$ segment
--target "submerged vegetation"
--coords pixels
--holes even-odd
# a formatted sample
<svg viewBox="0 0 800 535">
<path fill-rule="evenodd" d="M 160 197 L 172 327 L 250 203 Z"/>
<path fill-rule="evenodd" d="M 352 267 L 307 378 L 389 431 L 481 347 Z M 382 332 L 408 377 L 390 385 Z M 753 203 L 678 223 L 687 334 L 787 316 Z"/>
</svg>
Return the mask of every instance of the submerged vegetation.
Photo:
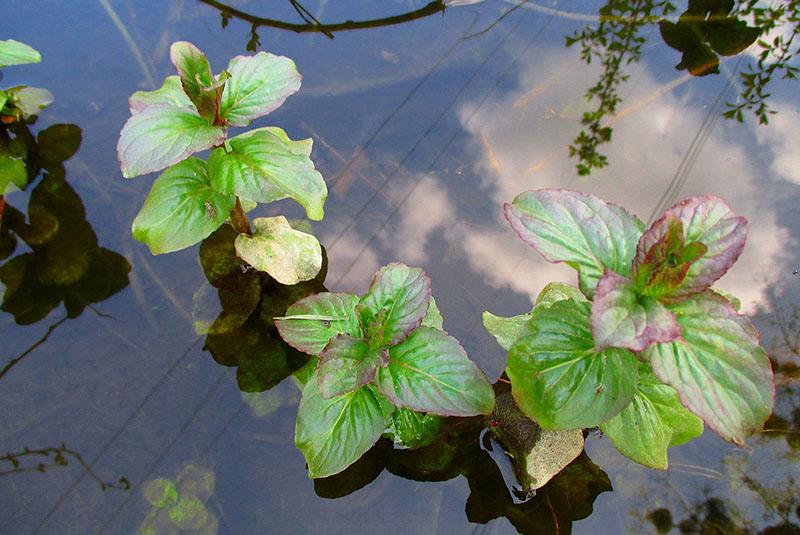
<svg viewBox="0 0 800 535">
<path fill-rule="evenodd" d="M 737 300 L 711 287 L 732 266 L 744 248 L 748 224 L 744 218 L 736 216 L 721 199 L 709 196 L 686 199 L 669 209 L 647 229 L 635 215 L 590 195 L 564 190 L 539 190 L 522 193 L 504 208 L 507 219 L 519 237 L 551 262 L 563 262 L 578 270 L 580 289 L 560 284 L 545 287 L 530 313 L 508 319 L 486 314 L 483 322 L 509 354 L 507 369 L 514 397 L 522 410 L 546 429 L 599 427 L 622 453 L 641 464 L 656 468 L 667 468 L 667 449 L 701 435 L 704 423 L 726 440 L 742 445 L 747 436 L 760 430 L 773 410 L 774 384 L 770 363 L 748 318 L 737 312 Z"/>
<path fill-rule="evenodd" d="M 239 234 L 235 242 L 236 253 L 249 264 L 286 285 L 313 279 L 320 270 L 322 261 L 321 247 L 312 235 L 293 229 L 284 216 L 257 218 L 250 224 L 245 212 L 259 204 L 290 198 L 303 206 L 309 219 L 321 221 L 328 188 L 309 157 L 312 149 L 312 140 L 292 141 L 282 129 L 275 127 L 258 128 L 228 139 L 227 128 L 248 126 L 252 120 L 274 111 L 300 87 L 301 77 L 291 59 L 262 52 L 252 56 L 237 56 L 231 60 L 226 70 L 214 76 L 206 56 L 190 42 L 175 42 L 170 49 L 170 57 L 178 72 L 178 76 L 168 76 L 159 90 L 135 92 L 130 98 L 131 117 L 122 129 L 117 149 L 123 175 L 129 178 L 167 168 L 156 180 L 132 226 L 133 236 L 148 245 L 154 254 L 176 251 L 200 242 L 228 220 Z M 207 162 L 191 155 L 212 148 Z"/>
</svg>

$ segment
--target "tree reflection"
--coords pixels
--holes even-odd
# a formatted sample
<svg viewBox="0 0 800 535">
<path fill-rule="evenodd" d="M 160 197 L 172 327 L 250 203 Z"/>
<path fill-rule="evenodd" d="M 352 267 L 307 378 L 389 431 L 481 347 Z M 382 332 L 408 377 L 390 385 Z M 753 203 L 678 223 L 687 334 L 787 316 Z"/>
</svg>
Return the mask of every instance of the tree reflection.
<svg viewBox="0 0 800 535">
<path fill-rule="evenodd" d="M 581 120 L 583 128 L 569 148 L 570 155 L 578 158 L 577 171 L 581 176 L 608 165 L 607 157 L 599 152 L 599 146 L 611 141 L 612 131 L 608 119 L 614 115 L 621 100 L 618 90 L 628 78 L 624 66 L 641 60 L 645 28 L 658 22 L 662 39 L 670 47 L 681 53 L 681 60 L 675 67 L 698 77 L 719 73 L 720 56 L 732 56 L 740 54 L 754 43 L 758 46 L 757 61 L 739 73 L 742 86 L 738 101 L 726 103 L 725 117 L 743 121 L 745 111 L 751 111 L 763 125 L 767 123 L 769 115 L 775 113 L 768 105 L 769 94 L 767 87 L 774 78 L 795 79 L 800 72 L 800 68 L 792 64 L 800 46 L 795 38 L 800 31 L 800 3 L 794 0 L 766 5 L 754 0 L 688 0 L 687 7 L 675 22 L 668 20 L 668 16 L 678 9 L 674 2 L 663 0 L 609 0 L 599 11 L 597 24 L 590 24 L 567 38 L 567 46 L 580 45 L 582 59 L 588 64 L 597 59 L 604 69 L 598 82 L 586 91 L 586 99 L 595 103 L 594 109 L 584 113 Z"/>
</svg>

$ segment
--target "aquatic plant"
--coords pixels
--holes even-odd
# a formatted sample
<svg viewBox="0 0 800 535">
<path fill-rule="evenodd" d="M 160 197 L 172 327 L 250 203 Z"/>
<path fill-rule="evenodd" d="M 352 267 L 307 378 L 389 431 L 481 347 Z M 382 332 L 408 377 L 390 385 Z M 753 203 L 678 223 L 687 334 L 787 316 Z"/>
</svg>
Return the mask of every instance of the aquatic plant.
<svg viewBox="0 0 800 535">
<path fill-rule="evenodd" d="M 228 139 L 227 128 L 248 126 L 251 121 L 276 109 L 300 87 L 301 77 L 291 59 L 263 52 L 250 56 L 235 56 L 223 72 L 215 76 L 205 55 L 190 42 L 174 42 L 169 55 L 179 74 L 167 77 L 159 90 L 134 92 L 129 101 L 131 116 L 122 129 L 117 149 L 122 172 L 126 178 L 166 169 L 156 180 L 141 210 L 132 223 L 133 237 L 147 244 L 154 255 L 176 251 L 200 242 L 228 220 L 238 233 L 235 244 L 237 255 L 256 269 L 266 272 L 281 283 L 290 284 L 314 278 L 321 268 L 322 258 L 320 245 L 312 235 L 293 229 L 284 216 L 255 219 L 251 227 L 245 209 L 290 197 L 303 206 L 309 219 L 322 220 L 328 190 L 310 158 L 312 139 L 292 141 L 282 129 L 275 127 L 258 128 Z M 207 149 L 212 149 L 207 162 L 191 155 Z"/>
<path fill-rule="evenodd" d="M 52 103 L 53 99 L 52 94 L 45 89 L 26 86 L 22 85 L 0 90 L 0 122 L 5 125 L 27 120 Z M 42 60 L 40 53 L 28 45 L 11 39 L 0 41 L 0 69 L 8 66 L 38 63 Z M 0 194 L 4 194 L 8 181 L 8 171 L 6 162 L 0 161 Z"/>
<path fill-rule="evenodd" d="M 136 533 L 140 535 L 186 532 L 192 533 L 217 534 L 219 527 L 217 517 L 207 508 L 206 503 L 212 495 L 215 485 L 216 477 L 213 471 L 195 464 L 187 464 L 173 480 L 165 478 L 157 478 L 146 481 L 141 487 L 144 498 L 152 507 Z"/>
<path fill-rule="evenodd" d="M 734 214 L 721 199 L 711 196 L 689 198 L 670 208 L 648 228 L 635 216 L 592 195 L 563 190 L 539 190 L 522 193 L 505 207 L 506 218 L 519 236 L 551 262 L 565 262 L 578 271 L 580 289 L 561 284 L 550 284 L 540 294 L 532 312 L 507 319 L 484 313 L 484 326 L 508 352 L 507 373 L 512 383 L 512 393 L 522 411 L 546 429 L 599 427 L 625 456 L 650 467 L 667 468 L 667 448 L 701 435 L 704 423 L 725 439 L 741 445 L 748 435 L 759 430 L 773 410 L 774 383 L 770 363 L 748 318 L 737 312 L 737 301 L 711 287 L 735 262 L 745 246 L 748 221 Z"/>
<path fill-rule="evenodd" d="M 366 295 L 361 298 L 349 293 L 321 293 L 304 298 L 289 307 L 284 317 L 275 318 L 275 323 L 282 338 L 293 347 L 319 358 L 308 367 L 296 424 L 295 442 L 305 456 L 311 478 L 326 477 L 344 470 L 370 449 L 387 429 L 397 439 L 425 442 L 422 435 L 436 434 L 429 428 L 439 424 L 421 413 L 445 416 L 470 416 L 490 413 L 494 406 L 494 393 L 485 375 L 468 357 L 458 341 L 443 331 L 442 317 L 431 295 L 431 282 L 421 269 L 393 262 L 377 271 Z"/>
</svg>

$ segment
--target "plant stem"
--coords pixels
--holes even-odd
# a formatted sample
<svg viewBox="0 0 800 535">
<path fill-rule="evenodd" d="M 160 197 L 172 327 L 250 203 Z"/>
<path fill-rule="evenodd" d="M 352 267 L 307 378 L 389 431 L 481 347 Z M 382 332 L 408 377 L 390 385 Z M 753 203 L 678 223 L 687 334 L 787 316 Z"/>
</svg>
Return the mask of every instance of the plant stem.
<svg viewBox="0 0 800 535">
<path fill-rule="evenodd" d="M 241 204 L 240 200 L 237 195 L 234 208 L 231 211 L 230 216 L 231 222 L 235 230 L 241 234 L 251 235 L 252 232 L 250 224 L 246 214 Z"/>
</svg>

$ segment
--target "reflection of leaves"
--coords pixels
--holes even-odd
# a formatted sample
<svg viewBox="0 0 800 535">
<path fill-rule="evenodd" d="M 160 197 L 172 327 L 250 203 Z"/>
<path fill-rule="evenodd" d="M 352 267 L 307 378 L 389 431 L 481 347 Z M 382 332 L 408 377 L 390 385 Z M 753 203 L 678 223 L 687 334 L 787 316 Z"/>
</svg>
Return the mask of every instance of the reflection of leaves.
<svg viewBox="0 0 800 535">
<path fill-rule="evenodd" d="M 47 175 L 32 192 L 28 210 L 30 223 L 10 228 L 31 246 L 33 252 L 16 256 L 0 268 L 0 279 L 7 286 L 2 305 L 2 310 L 12 313 L 19 324 L 31 324 L 43 318 L 63 300 L 69 317 L 76 317 L 90 304 L 105 300 L 128 285 L 129 264 L 122 256 L 98 246 L 96 235 L 87 221 L 80 198 L 61 176 Z"/>
<path fill-rule="evenodd" d="M 308 360 L 308 356 L 285 344 L 278 334 L 272 318 L 283 315 L 290 303 L 305 296 L 325 290 L 323 283 L 328 268 L 323 249 L 323 267 L 314 280 L 291 286 L 281 285 L 267 275 L 251 269 L 235 255 L 234 242 L 237 234 L 229 225 L 224 225 L 202 242 L 200 249 L 200 261 L 209 283 L 217 289 L 222 310 L 210 327 L 205 342 L 205 347 L 217 362 L 223 365 L 237 368 L 237 380 L 240 390 L 247 392 L 261 392 L 273 387 L 300 367 Z"/>
</svg>

